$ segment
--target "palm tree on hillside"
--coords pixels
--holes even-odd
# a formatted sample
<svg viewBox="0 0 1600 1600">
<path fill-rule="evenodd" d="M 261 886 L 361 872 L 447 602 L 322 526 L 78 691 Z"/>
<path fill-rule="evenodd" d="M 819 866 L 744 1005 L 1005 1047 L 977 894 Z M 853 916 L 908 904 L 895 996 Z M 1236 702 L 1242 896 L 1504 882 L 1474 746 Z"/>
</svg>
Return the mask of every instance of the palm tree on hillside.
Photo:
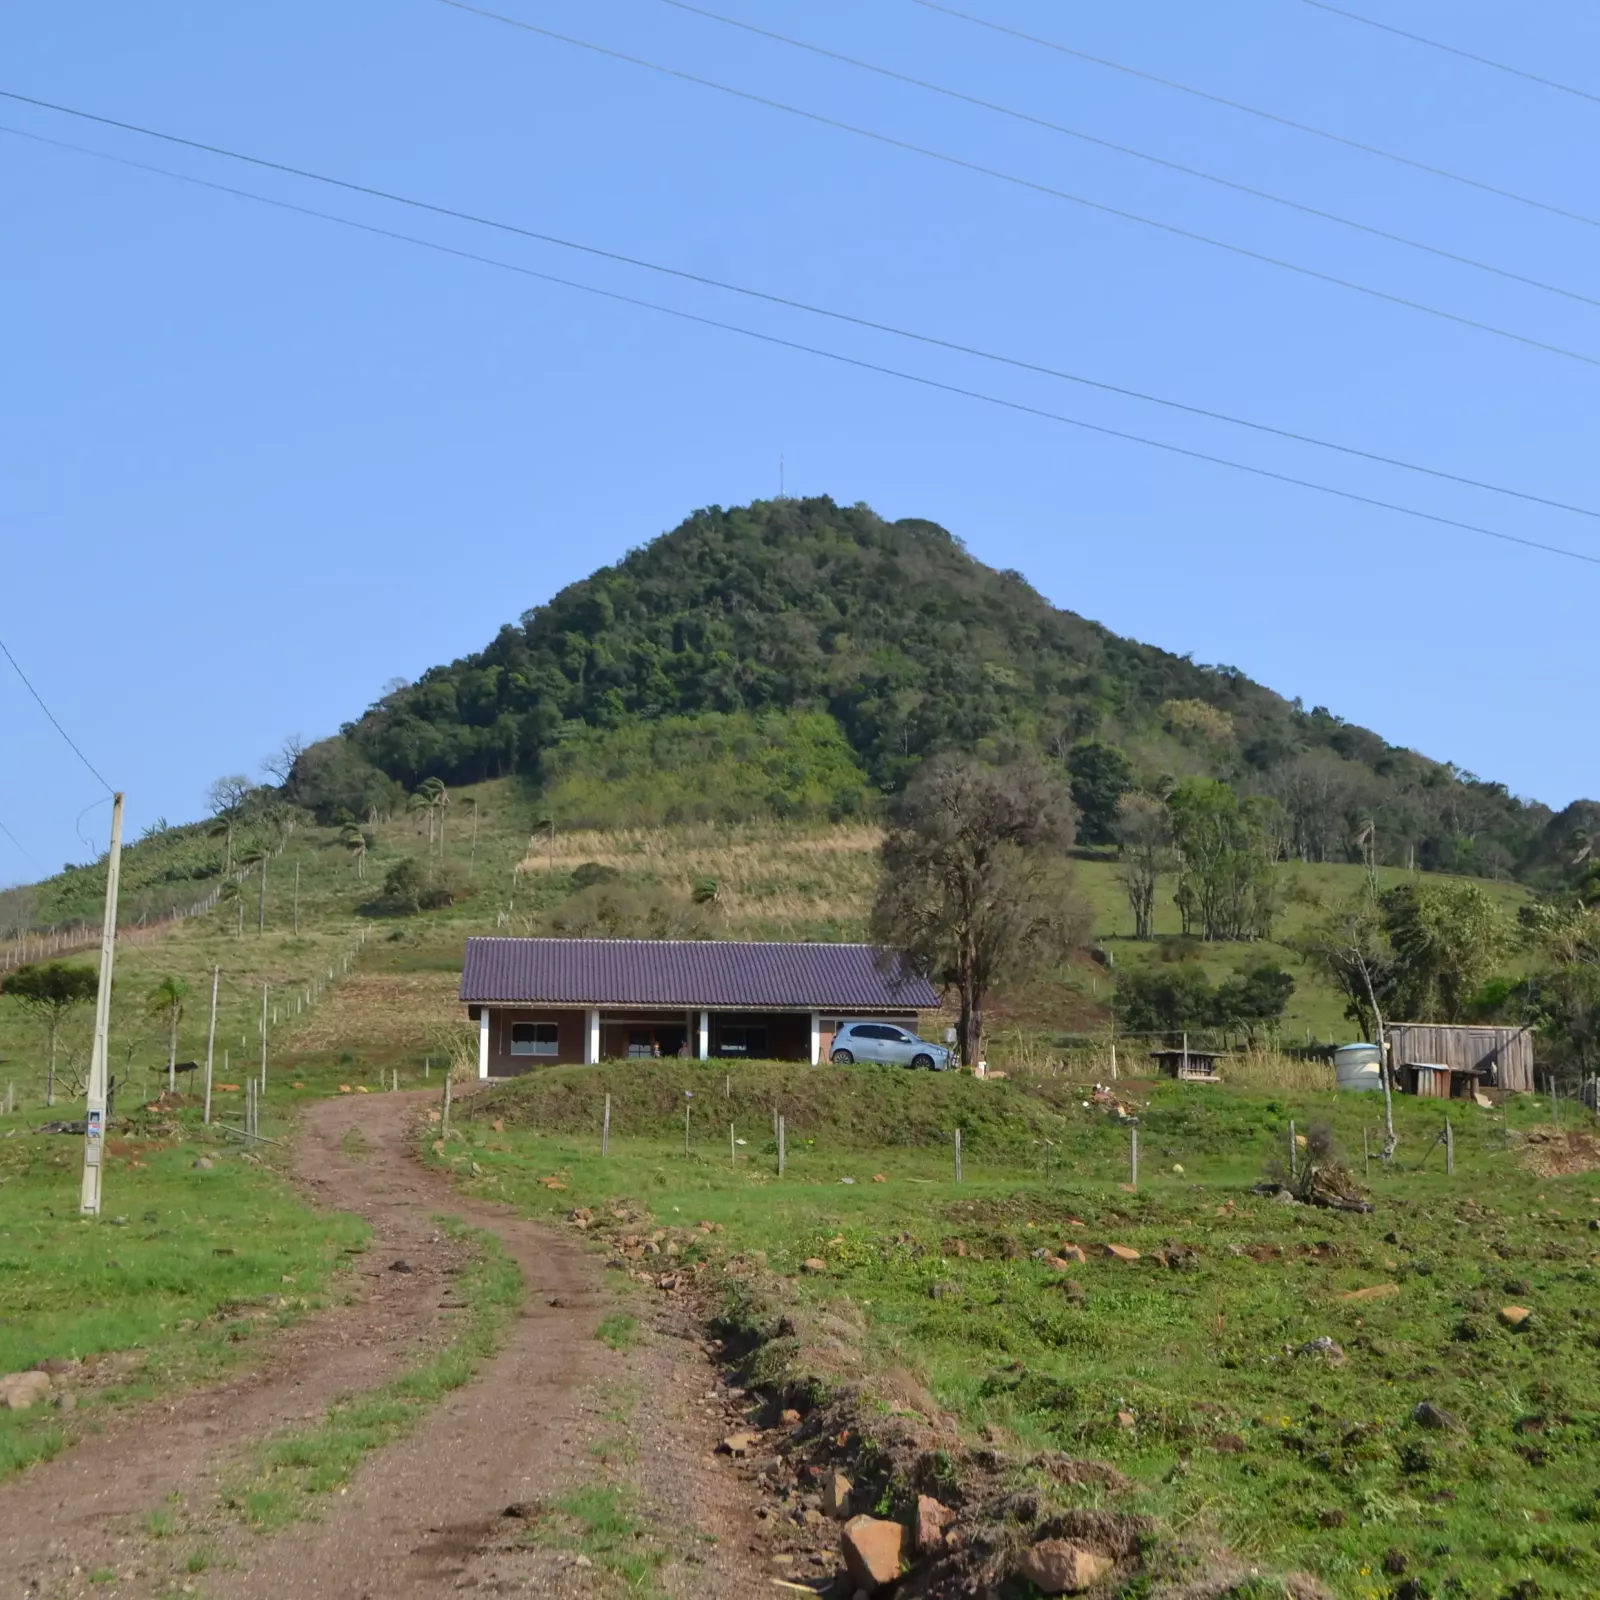
<svg viewBox="0 0 1600 1600">
<path fill-rule="evenodd" d="M 368 839 L 364 830 L 356 824 L 350 823 L 343 828 L 340 837 L 341 843 L 353 860 L 358 880 L 364 880 L 365 873 L 364 868 L 368 850 Z"/>
<path fill-rule="evenodd" d="M 189 992 L 189 986 L 174 976 L 168 974 L 152 991 L 147 1000 L 147 1011 L 154 1016 L 164 1015 L 168 1025 L 168 1093 L 175 1090 L 175 1072 L 180 1023 L 183 1014 L 184 1002 Z"/>
</svg>

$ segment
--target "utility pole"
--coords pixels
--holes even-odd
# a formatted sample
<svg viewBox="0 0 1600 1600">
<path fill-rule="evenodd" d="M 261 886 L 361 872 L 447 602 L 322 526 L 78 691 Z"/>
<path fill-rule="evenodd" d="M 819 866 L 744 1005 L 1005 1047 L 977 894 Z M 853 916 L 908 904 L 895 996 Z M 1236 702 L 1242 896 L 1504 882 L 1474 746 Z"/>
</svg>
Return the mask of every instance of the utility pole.
<svg viewBox="0 0 1600 1600">
<path fill-rule="evenodd" d="M 115 948 L 124 798 L 120 791 L 113 794 L 113 808 L 96 1009 L 86 1109 L 85 1134 L 80 1210 L 85 1215 L 99 1215 L 101 1208 L 102 1166 L 108 1091 L 107 1076 L 108 1068 L 109 1018 Z"/>
<path fill-rule="evenodd" d="M 208 1126 L 211 1122 L 214 1056 L 220 967 L 214 965 L 205 1067 L 203 1122 Z"/>
<path fill-rule="evenodd" d="M 262 988 L 260 1087 L 264 1092 L 267 1082 L 268 1046 L 268 1007 L 269 985 L 264 981 Z"/>
</svg>

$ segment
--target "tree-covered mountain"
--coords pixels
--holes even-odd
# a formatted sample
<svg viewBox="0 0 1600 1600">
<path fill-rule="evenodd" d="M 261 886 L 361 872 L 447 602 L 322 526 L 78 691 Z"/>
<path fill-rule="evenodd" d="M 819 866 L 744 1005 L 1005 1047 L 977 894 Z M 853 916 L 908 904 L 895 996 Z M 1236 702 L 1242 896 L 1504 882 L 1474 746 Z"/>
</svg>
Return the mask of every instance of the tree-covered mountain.
<svg viewBox="0 0 1600 1600">
<path fill-rule="evenodd" d="M 786 715 L 824 713 L 835 721 L 872 794 L 895 793 L 925 755 L 952 746 L 1003 755 L 1008 745 L 1031 744 L 1072 771 L 1090 837 L 1119 783 L 1159 790 L 1186 776 L 1210 776 L 1277 801 L 1284 851 L 1312 860 L 1347 859 L 1370 837 L 1382 861 L 1493 875 L 1560 872 L 1566 846 L 1545 838 L 1551 811 L 1453 767 L 1404 750 L 1320 707 L 1307 711 L 1229 667 L 1201 665 L 1052 606 L 1017 573 L 985 567 L 942 527 L 917 519 L 887 522 L 868 509 L 817 498 L 708 509 L 509 623 L 485 648 L 386 695 L 358 720 L 300 757 L 290 789 L 319 811 L 389 809 L 397 793 L 433 776 L 456 783 L 516 772 L 553 784 L 572 771 L 571 743 L 603 777 L 605 733 L 616 730 L 636 772 L 643 724 L 692 717 L 697 737 L 721 748 L 706 719 L 727 715 L 760 720 L 762 760 L 782 767 L 830 745 L 810 722 L 789 757 Z M 822 788 L 792 771 L 794 794 L 852 789 L 833 749 Z"/>
</svg>

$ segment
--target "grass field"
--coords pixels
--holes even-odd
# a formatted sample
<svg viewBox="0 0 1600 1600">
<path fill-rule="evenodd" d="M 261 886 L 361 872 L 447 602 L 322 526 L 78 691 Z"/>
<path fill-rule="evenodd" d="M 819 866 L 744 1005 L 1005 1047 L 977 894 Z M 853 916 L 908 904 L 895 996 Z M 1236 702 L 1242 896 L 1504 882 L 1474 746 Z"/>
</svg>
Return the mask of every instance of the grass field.
<svg viewBox="0 0 1600 1600">
<path fill-rule="evenodd" d="M 324 1303 L 336 1268 L 365 1246 L 366 1228 L 352 1217 L 322 1215 L 303 1202 L 272 1167 L 239 1156 L 237 1145 L 187 1119 L 139 1114 L 120 1123 L 109 1143 L 104 1180 L 109 1210 L 99 1222 L 79 1217 L 82 1139 L 32 1133 L 37 1116 L 0 1120 L 0 1282 L 0 1373 L 16 1372 L 48 1359 L 76 1363 L 59 1384 L 76 1402 L 70 1413 L 47 1406 L 0 1412 L 0 1476 L 52 1453 L 68 1439 L 94 1426 L 98 1408 L 210 1378 L 247 1352 L 254 1339 Z"/>
<path fill-rule="evenodd" d="M 1376 1097 L 1122 1084 L 1140 1124 L 1141 1183 L 1128 1192 L 1128 1129 L 1062 1080 L 984 1084 L 857 1069 L 745 1069 L 727 1098 L 722 1074 L 679 1062 L 666 1069 L 568 1069 L 494 1092 L 442 1157 L 465 1187 L 556 1218 L 586 1205 L 604 1225 L 611 1201 L 645 1207 L 688 1264 L 704 1259 L 734 1313 L 767 1338 L 780 1314 L 799 1335 L 770 1347 L 768 1375 L 875 1387 L 886 1409 L 928 1403 L 955 1416 L 970 1440 L 989 1425 L 1022 1450 L 1053 1448 L 1108 1461 L 1135 1482 L 1120 1507 L 1154 1519 L 1163 1536 L 1276 1569 L 1310 1569 L 1350 1600 L 1376 1600 L 1412 1580 L 1408 1595 L 1589 1595 L 1600 1591 L 1600 1418 L 1599 1173 L 1543 1178 L 1524 1167 L 1528 1135 L 1547 1127 L 1548 1107 L 1525 1096 L 1505 1114 L 1455 1105 L 1456 1174 L 1443 1173 L 1441 1105 L 1401 1101 L 1398 1169 L 1373 1176 L 1370 1216 L 1283 1205 L 1250 1189 L 1287 1150 L 1289 1122 L 1327 1121 L 1359 1170 L 1362 1130 L 1382 1121 Z M 777 1178 L 769 1117 L 776 1102 L 788 1121 L 788 1172 Z M 599 1107 L 613 1094 L 611 1157 L 598 1156 Z M 1500 1309 L 1514 1302 L 1533 1313 L 1520 1333 L 1503 1326 Z M 964 1128 L 964 1183 L 954 1183 L 951 1135 Z M 1062 1270 L 1043 1258 L 1075 1244 L 1089 1257 Z M 1341 1347 L 1338 1359 L 1301 1351 L 1324 1336 Z M 694 1090 L 687 1155 L 682 1128 L 683 1088 Z M 1107 1242 L 1140 1250 L 1137 1263 L 1106 1258 Z"/>
</svg>

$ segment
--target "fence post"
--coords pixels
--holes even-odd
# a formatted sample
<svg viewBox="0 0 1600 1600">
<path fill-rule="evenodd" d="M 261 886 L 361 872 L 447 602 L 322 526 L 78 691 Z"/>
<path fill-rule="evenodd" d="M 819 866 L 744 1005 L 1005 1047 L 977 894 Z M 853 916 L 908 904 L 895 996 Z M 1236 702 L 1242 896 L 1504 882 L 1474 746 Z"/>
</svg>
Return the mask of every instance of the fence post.
<svg viewBox="0 0 1600 1600">
<path fill-rule="evenodd" d="M 688 1158 L 690 1145 L 690 1113 L 692 1101 L 692 1091 L 685 1091 L 684 1114 L 684 1156 Z"/>
<path fill-rule="evenodd" d="M 1297 1178 L 1298 1172 L 1297 1143 L 1296 1136 L 1295 1123 L 1292 1118 L 1289 1123 L 1289 1145 L 1291 1178 Z"/>
<path fill-rule="evenodd" d="M 611 1098 L 608 1092 L 605 1096 L 602 1129 L 602 1157 L 608 1156 L 609 1148 L 609 1135 L 611 1119 Z"/>
<path fill-rule="evenodd" d="M 1137 1189 L 1138 1183 L 1138 1130 L 1136 1125 L 1130 1125 L 1130 1184 L 1132 1188 Z"/>
<path fill-rule="evenodd" d="M 450 1128 L 450 1119 L 452 1096 L 452 1074 L 447 1063 L 444 1087 L 441 1121 L 441 1139 L 448 1139 Z"/>
<path fill-rule="evenodd" d="M 780 1115 L 776 1118 L 777 1126 L 778 1174 L 780 1178 L 784 1176 L 786 1165 L 786 1136 L 785 1119 Z"/>
<path fill-rule="evenodd" d="M 1446 1175 L 1453 1175 L 1455 1168 L 1455 1159 L 1453 1133 L 1452 1125 L 1448 1116 L 1445 1117 L 1445 1129 Z"/>
<path fill-rule="evenodd" d="M 955 1130 L 954 1139 L 954 1162 L 955 1182 L 959 1184 L 963 1181 L 962 1166 L 962 1133 L 959 1127 Z"/>
<path fill-rule="evenodd" d="M 729 1127 L 730 1149 L 730 1165 L 736 1165 L 737 1156 L 736 1152 L 735 1129 L 734 1123 L 730 1122 Z"/>
<path fill-rule="evenodd" d="M 1363 1131 L 1364 1175 L 1370 1181 L 1370 1163 L 1371 1157 L 1368 1130 L 1364 1124 Z"/>
</svg>

